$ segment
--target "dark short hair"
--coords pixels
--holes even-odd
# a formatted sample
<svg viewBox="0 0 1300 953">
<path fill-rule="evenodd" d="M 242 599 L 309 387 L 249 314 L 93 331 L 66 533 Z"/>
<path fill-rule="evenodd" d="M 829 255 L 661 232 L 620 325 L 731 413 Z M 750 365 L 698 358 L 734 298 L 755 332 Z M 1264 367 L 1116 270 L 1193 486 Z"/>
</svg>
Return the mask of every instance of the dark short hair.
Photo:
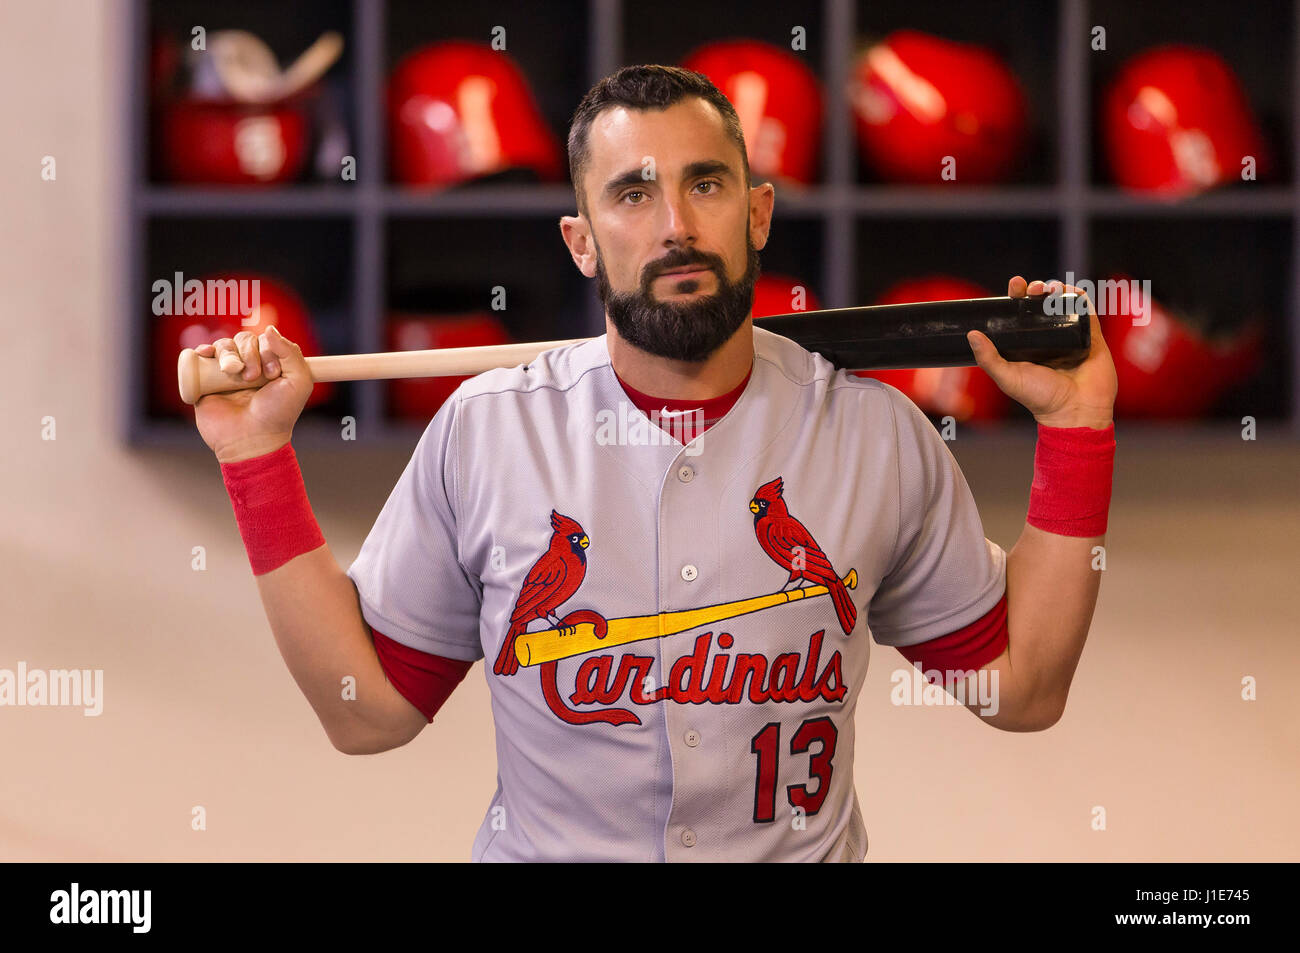
<svg viewBox="0 0 1300 953">
<path fill-rule="evenodd" d="M 625 66 L 597 82 L 586 94 L 575 111 L 571 121 L 567 142 L 569 169 L 580 213 L 586 213 L 586 203 L 582 188 L 583 176 L 589 161 L 589 131 L 594 120 L 604 109 L 619 106 L 642 110 L 667 108 L 690 96 L 698 97 L 713 105 L 721 115 L 726 133 L 738 147 L 741 155 L 746 187 L 751 185 L 750 172 L 741 124 L 736 109 L 705 75 L 679 67 L 658 65 Z"/>
</svg>

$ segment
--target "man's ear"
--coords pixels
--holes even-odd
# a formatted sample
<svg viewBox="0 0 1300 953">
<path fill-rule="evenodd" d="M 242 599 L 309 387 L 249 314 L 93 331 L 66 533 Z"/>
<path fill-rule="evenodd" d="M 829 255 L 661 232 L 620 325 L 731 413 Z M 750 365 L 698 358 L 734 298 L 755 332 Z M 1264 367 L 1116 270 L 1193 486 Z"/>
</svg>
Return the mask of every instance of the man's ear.
<svg viewBox="0 0 1300 953">
<path fill-rule="evenodd" d="M 769 182 L 751 188 L 749 193 L 750 211 L 749 220 L 750 236 L 755 248 L 759 250 L 764 248 L 768 239 L 774 207 L 774 186 Z"/>
<path fill-rule="evenodd" d="M 584 276 L 593 279 L 596 275 L 596 251 L 589 224 L 584 216 L 580 214 L 576 216 L 563 216 L 559 222 L 563 238 L 576 265 Z"/>
</svg>

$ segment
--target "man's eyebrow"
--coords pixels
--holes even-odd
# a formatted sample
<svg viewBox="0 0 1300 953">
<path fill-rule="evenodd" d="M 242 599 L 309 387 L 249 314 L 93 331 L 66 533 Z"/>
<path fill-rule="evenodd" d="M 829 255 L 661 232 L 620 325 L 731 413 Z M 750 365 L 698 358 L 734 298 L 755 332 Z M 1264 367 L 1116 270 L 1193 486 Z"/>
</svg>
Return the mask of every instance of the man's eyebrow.
<svg viewBox="0 0 1300 953">
<path fill-rule="evenodd" d="M 711 160 L 700 160 L 687 164 L 683 170 L 683 178 L 693 178 L 710 175 L 735 177 L 737 173 L 724 161 L 709 159 Z M 654 180 L 644 178 L 643 167 L 639 166 L 622 173 L 607 181 L 602 190 L 604 194 L 608 195 L 616 192 L 623 188 L 634 185 L 643 185 Z"/>
<path fill-rule="evenodd" d="M 619 175 L 607 181 L 602 191 L 607 195 L 611 194 L 629 185 L 644 184 L 649 180 L 645 179 L 641 167 L 637 167 L 626 171 Z"/>
<path fill-rule="evenodd" d="M 710 175 L 715 176 L 735 176 L 735 173 L 727 163 L 715 159 L 698 161 L 688 164 L 684 170 L 684 178 L 693 178 Z"/>
</svg>

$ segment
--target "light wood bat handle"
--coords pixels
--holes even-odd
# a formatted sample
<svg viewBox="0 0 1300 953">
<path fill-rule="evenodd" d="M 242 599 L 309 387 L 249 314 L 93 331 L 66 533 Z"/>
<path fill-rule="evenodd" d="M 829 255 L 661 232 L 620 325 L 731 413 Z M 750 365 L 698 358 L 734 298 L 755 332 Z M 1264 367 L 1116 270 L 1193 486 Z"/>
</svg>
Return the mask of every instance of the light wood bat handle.
<svg viewBox="0 0 1300 953">
<path fill-rule="evenodd" d="M 490 369 L 530 363 L 543 351 L 588 340 L 582 338 L 552 341 L 472 347 L 307 357 L 305 361 L 315 382 L 329 382 L 402 378 L 476 375 Z M 181 351 L 178 361 L 178 381 L 181 400 L 192 405 L 205 395 L 259 388 L 268 382 L 264 376 L 247 382 L 236 373 L 223 373 L 215 357 L 200 357 L 192 348 Z"/>
</svg>

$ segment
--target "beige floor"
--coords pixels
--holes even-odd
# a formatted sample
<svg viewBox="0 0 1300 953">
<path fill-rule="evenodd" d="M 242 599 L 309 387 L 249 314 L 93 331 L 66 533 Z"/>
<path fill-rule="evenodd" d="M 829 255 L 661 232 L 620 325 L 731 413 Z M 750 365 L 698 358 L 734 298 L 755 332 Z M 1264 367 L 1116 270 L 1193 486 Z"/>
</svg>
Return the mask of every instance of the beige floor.
<svg viewBox="0 0 1300 953">
<path fill-rule="evenodd" d="M 91 487 L 59 468 L 38 475 L 31 466 L 22 508 L 6 489 L 3 549 L 6 625 L 0 644 L 0 666 L 104 668 L 106 713 L 97 718 L 54 708 L 0 708 L 0 859 L 465 859 L 496 779 L 490 711 L 480 662 L 430 727 L 406 749 L 354 759 L 333 751 L 284 668 L 265 624 L 215 468 L 203 457 L 118 453 L 116 465 Z M 1300 706 L 1290 682 L 1297 665 L 1295 589 L 1300 511 L 1293 484 L 1300 451 L 1286 443 L 1252 444 L 1204 437 L 1187 443 L 1123 432 L 1102 597 L 1065 718 L 1044 734 L 1002 734 L 958 708 L 895 707 L 888 702 L 889 674 L 902 663 L 893 650 L 877 650 L 860 704 L 855 774 L 875 860 L 1300 860 L 1294 793 L 1300 780 Z M 396 453 L 368 459 L 306 454 L 303 463 L 323 527 L 341 561 L 349 562 L 404 460 Z M 1020 525 L 1032 449 L 1026 441 L 997 439 L 954 445 L 983 510 L 987 535 L 1009 547 Z M 193 545 L 207 546 L 209 570 L 190 570 Z M 1240 681 L 1257 678 L 1259 700 L 1241 701 Z M 194 805 L 207 811 L 207 831 L 189 829 Z M 1107 830 L 1090 827 L 1095 806 L 1106 809 Z"/>
</svg>

